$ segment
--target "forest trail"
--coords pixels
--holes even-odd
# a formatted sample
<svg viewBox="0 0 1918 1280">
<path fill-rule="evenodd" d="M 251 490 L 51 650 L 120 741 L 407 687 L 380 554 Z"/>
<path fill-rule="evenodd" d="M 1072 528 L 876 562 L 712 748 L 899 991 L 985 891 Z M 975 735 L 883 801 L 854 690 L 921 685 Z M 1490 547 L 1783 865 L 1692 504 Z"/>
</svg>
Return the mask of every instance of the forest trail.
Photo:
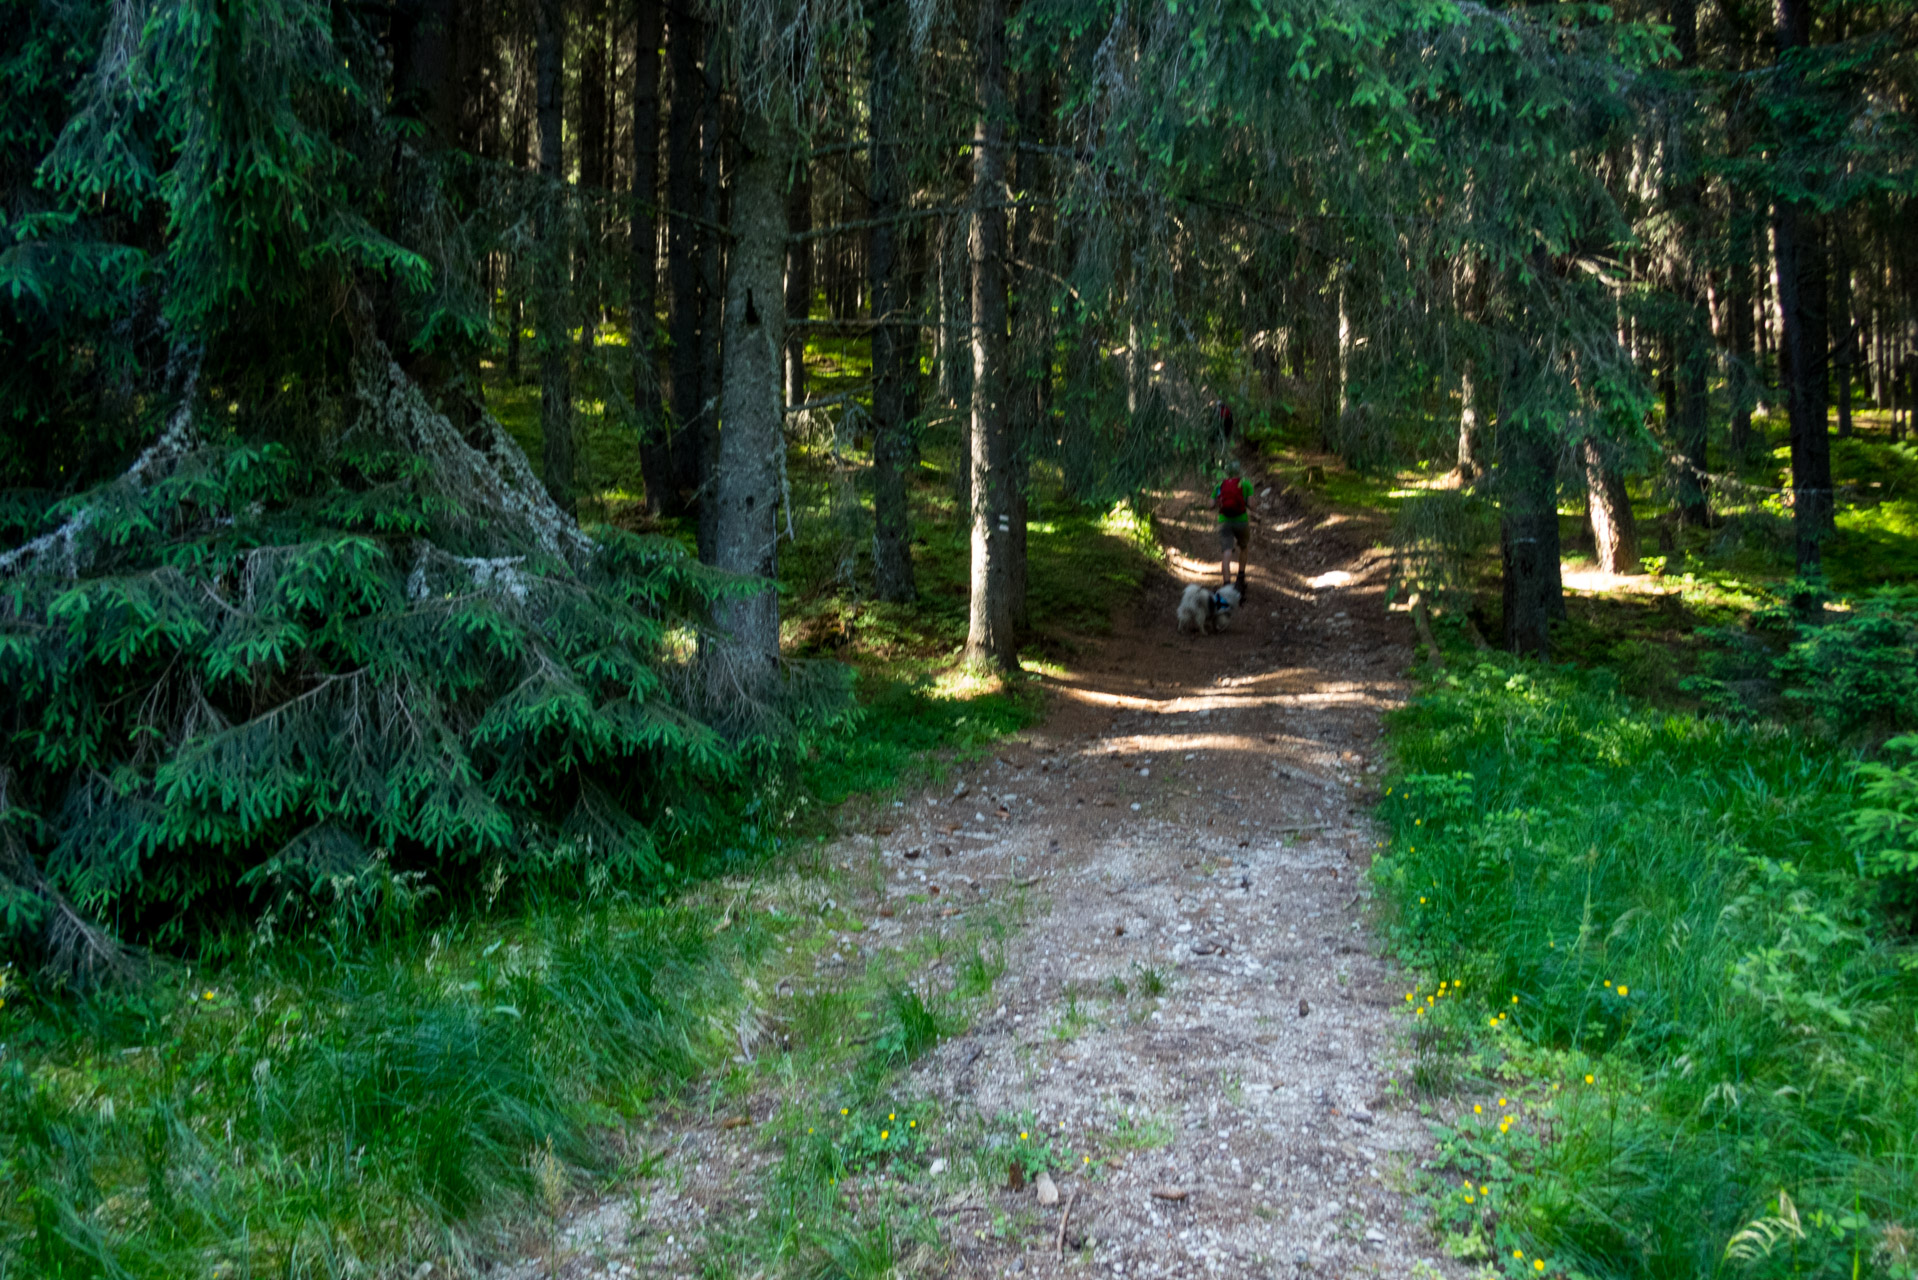
<svg viewBox="0 0 1918 1280">
<path fill-rule="evenodd" d="M 1404 988 L 1365 922 L 1381 714 L 1404 698 L 1412 638 L 1405 616 L 1386 611 L 1378 527 L 1275 495 L 1259 502 L 1248 602 L 1223 635 L 1178 635 L 1173 614 L 1184 582 L 1217 580 L 1215 521 L 1203 494 L 1169 493 L 1158 513 L 1171 564 L 1055 688 L 1047 721 L 954 778 L 903 799 L 828 851 L 841 866 L 874 859 L 864 932 L 844 944 L 865 958 L 959 931 L 989 904 L 1017 904 L 987 1011 L 915 1064 L 902 1092 L 936 1097 L 941 1134 L 920 1158 L 946 1157 L 950 1173 L 904 1191 L 937 1221 L 944 1248 L 906 1258 L 900 1274 L 1293 1277 L 1407 1273 L 1437 1248 L 1406 1215 L 1405 1176 L 1427 1144 L 1423 1123 L 1393 1086 Z M 750 1133 L 681 1115 L 665 1143 L 678 1169 L 653 1192 L 575 1220 L 560 1251 L 578 1264 L 525 1275 L 687 1275 L 709 1234 L 760 1204 L 771 1155 Z M 1093 1174 L 1057 1173 L 1058 1204 L 1046 1207 L 978 1153 L 1020 1130 L 1082 1170 L 1087 1150 L 1101 1162 Z M 847 958 L 832 951 L 812 971 L 825 982 Z M 754 1119 L 773 1115 L 780 1098 L 753 1103 Z"/>
<path fill-rule="evenodd" d="M 1215 518 L 1201 493 L 1174 494 L 1159 513 L 1172 565 L 1091 661 L 1059 682 L 1058 706 L 1041 731 L 972 780 L 973 797 L 1001 792 L 1011 829 L 971 856 L 1033 878 L 1042 902 L 1009 951 L 1003 1008 L 939 1051 L 921 1071 L 925 1088 L 986 1117 L 1031 1115 L 1038 1127 L 1071 1133 L 1129 1125 L 1150 1131 L 1136 1150 L 1094 1179 L 1061 1179 L 1062 1200 L 1077 1194 L 1066 1242 L 1093 1241 L 1082 1262 L 1058 1263 L 1044 1244 L 1009 1250 L 953 1231 L 964 1275 L 1093 1271 L 1130 1277 L 1408 1274 L 1416 1258 L 1436 1252 L 1406 1220 L 1401 1175 L 1425 1144 L 1423 1122 L 1391 1101 L 1401 987 L 1365 925 L 1380 715 L 1404 697 L 1410 625 L 1384 608 L 1385 562 L 1369 550 L 1379 531 L 1336 514 L 1311 514 L 1279 495 L 1262 501 L 1246 603 L 1221 636 L 1179 636 L 1172 621 L 1183 583 L 1217 581 Z M 993 806 L 971 797 L 937 806 L 976 827 Z M 1137 989 L 1149 971 L 1163 975 L 1164 997 L 1139 1006 Z M 1082 1030 L 1064 1026 L 1069 991 L 1092 1010 Z M 1127 1008 L 1096 998 L 1117 979 L 1132 989 Z"/>
</svg>

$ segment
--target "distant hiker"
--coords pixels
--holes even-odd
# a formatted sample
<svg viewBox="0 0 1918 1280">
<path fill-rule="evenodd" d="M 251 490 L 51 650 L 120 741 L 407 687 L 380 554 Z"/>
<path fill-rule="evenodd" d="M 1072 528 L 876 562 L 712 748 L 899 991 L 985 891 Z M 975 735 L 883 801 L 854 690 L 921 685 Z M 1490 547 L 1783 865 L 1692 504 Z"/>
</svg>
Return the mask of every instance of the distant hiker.
<svg viewBox="0 0 1918 1280">
<path fill-rule="evenodd" d="M 1231 406 L 1222 399 L 1215 403 L 1214 410 L 1218 422 L 1222 440 L 1228 443 L 1232 441 L 1235 430 L 1235 422 Z"/>
<path fill-rule="evenodd" d="M 1246 557 L 1250 536 L 1250 509 L 1248 492 L 1236 469 L 1228 472 L 1215 491 L 1214 506 L 1218 513 L 1222 585 L 1232 585 L 1235 553 L 1237 558 L 1237 586 L 1242 596 L 1245 590 Z"/>
</svg>

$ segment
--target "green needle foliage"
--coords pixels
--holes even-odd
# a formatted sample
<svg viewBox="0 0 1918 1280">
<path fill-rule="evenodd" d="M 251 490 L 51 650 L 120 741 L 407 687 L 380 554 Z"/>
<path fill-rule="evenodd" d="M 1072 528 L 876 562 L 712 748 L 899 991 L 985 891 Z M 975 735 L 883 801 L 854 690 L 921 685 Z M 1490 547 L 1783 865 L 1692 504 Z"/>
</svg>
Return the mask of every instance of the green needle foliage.
<svg viewBox="0 0 1918 1280">
<path fill-rule="evenodd" d="M 125 944 L 178 949 L 233 935 L 230 926 L 372 919 L 454 886 L 538 876 L 643 884 L 664 878 L 669 844 L 712 824 L 711 795 L 742 781 L 740 741 L 777 720 L 732 706 L 707 715 L 691 700 L 698 633 L 727 584 L 670 543 L 612 530 L 582 533 L 471 394 L 484 322 L 463 263 L 523 201 L 510 181 L 476 213 L 473 166 L 430 151 L 413 121 L 388 114 L 391 66 L 371 12 L 298 0 L 59 6 L 4 0 L 0 24 L 10 34 L 0 138 L 0 407 L 4 420 L 0 634 L 0 949 L 86 984 L 125 964 Z"/>
</svg>

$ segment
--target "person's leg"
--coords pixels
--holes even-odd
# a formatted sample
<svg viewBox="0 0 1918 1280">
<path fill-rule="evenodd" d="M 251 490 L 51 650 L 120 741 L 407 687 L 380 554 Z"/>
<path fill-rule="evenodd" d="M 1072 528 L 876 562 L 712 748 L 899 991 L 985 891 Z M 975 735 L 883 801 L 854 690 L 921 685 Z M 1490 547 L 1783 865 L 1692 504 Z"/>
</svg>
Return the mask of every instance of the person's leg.
<svg viewBox="0 0 1918 1280">
<path fill-rule="evenodd" d="M 1237 587 L 1243 595 L 1245 588 L 1245 581 L 1249 549 L 1250 528 L 1249 523 L 1237 527 L 1236 536 L 1237 564 Z"/>
<path fill-rule="evenodd" d="M 1235 548 L 1237 547 L 1237 538 L 1232 526 L 1222 525 L 1219 528 L 1221 555 L 1221 586 L 1229 585 L 1232 580 L 1232 567 Z"/>
</svg>

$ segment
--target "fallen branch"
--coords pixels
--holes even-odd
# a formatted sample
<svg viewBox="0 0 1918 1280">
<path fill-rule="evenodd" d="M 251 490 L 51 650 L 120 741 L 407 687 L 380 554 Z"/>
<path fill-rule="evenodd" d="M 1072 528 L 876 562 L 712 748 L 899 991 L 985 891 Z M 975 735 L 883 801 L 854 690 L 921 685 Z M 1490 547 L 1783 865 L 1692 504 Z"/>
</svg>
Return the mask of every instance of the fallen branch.
<svg viewBox="0 0 1918 1280">
<path fill-rule="evenodd" d="M 1079 1192 L 1079 1188 L 1075 1187 L 1068 1198 L 1062 1215 L 1055 1247 L 1055 1256 L 1062 1261 L 1067 1227 L 1073 1206 Z"/>
</svg>

